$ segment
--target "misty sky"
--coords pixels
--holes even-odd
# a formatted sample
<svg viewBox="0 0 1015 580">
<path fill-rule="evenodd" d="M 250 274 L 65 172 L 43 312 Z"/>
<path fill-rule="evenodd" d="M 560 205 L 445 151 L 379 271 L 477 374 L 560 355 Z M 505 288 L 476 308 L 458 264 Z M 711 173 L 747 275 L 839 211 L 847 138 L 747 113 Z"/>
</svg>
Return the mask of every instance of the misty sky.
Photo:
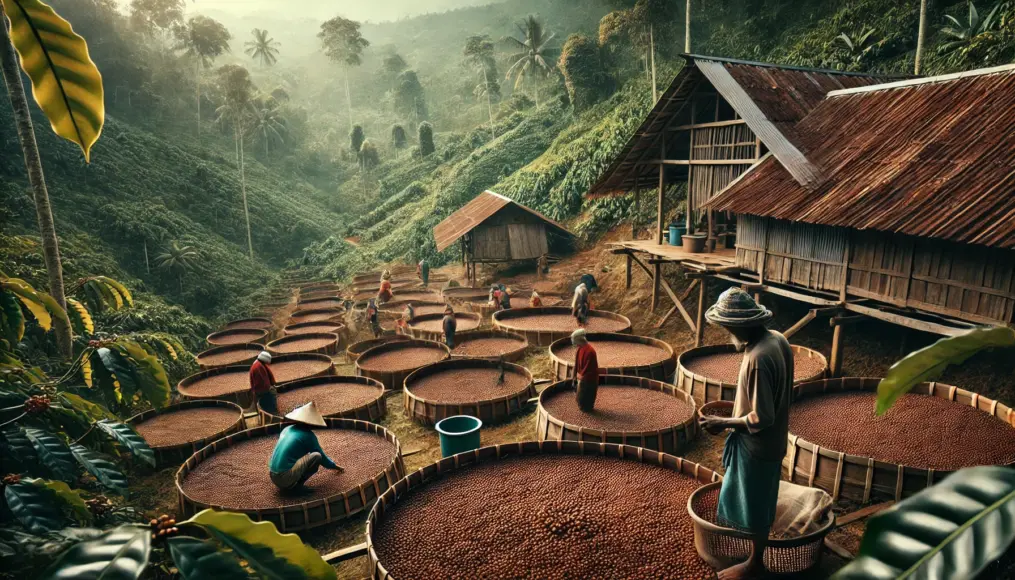
<svg viewBox="0 0 1015 580">
<path fill-rule="evenodd" d="M 397 19 L 429 12 L 441 11 L 466 6 L 489 4 L 500 0 L 195 0 L 188 0 L 188 13 L 211 13 L 220 12 L 229 14 L 235 17 L 244 17 L 258 15 L 277 15 L 292 19 L 308 18 L 315 20 L 325 20 L 339 14 L 351 19 L 363 21 L 367 20 L 376 22 Z M 130 0 L 116 0 L 121 6 L 130 5 Z"/>
</svg>

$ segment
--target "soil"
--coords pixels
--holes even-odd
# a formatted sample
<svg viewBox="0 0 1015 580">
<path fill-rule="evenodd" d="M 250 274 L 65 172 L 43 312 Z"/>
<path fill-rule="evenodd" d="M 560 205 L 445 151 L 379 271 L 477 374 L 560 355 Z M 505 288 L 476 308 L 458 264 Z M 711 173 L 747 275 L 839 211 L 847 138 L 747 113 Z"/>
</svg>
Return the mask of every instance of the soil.
<svg viewBox="0 0 1015 580">
<path fill-rule="evenodd" d="M 984 412 L 937 397 L 917 394 L 904 394 L 882 418 L 874 414 L 876 394 L 867 392 L 831 394 L 804 398 L 790 407 L 790 429 L 792 433 L 824 448 L 893 463 L 922 468 L 953 470 L 971 466 L 1015 463 L 1015 428 Z"/>
<path fill-rule="evenodd" d="M 602 457 L 530 456 L 482 464 L 455 472 L 403 496 L 376 526 L 373 539 L 380 561 L 392 576 L 401 580 L 440 578 L 447 579 L 593 578 L 682 579 L 715 577 L 710 567 L 698 558 L 694 546 L 692 525 L 686 510 L 687 496 L 701 484 L 689 477 L 655 466 Z"/>
<path fill-rule="evenodd" d="M 305 352 L 309 353 L 318 352 L 322 349 L 335 345 L 338 340 L 337 336 L 329 337 L 319 336 L 307 337 L 303 337 L 303 335 L 297 335 L 292 339 L 286 338 L 275 341 L 269 346 L 270 350 L 276 353 L 301 353 Z"/>
<path fill-rule="evenodd" d="M 322 415 L 327 416 L 335 415 L 361 407 L 378 399 L 383 394 L 383 388 L 377 386 L 344 380 L 340 377 L 335 377 L 326 384 L 315 385 L 287 390 L 278 394 L 277 399 L 280 415 L 284 415 L 297 408 L 310 402 L 314 402 Z"/>
<path fill-rule="evenodd" d="M 242 418 L 242 412 L 224 407 L 209 407 L 176 410 L 157 415 L 147 420 L 132 425 L 152 448 L 168 447 L 195 442 L 218 434 L 237 423 Z"/>
<path fill-rule="evenodd" d="M 523 346 L 524 342 L 516 339 L 495 337 L 487 337 L 468 340 L 459 343 L 452 352 L 453 355 L 468 357 L 497 357 L 516 350 Z M 456 339 L 456 343 L 460 339 Z"/>
<path fill-rule="evenodd" d="M 304 326 L 297 327 L 287 326 L 284 333 L 288 336 L 300 334 L 315 333 L 319 333 L 323 332 L 328 333 L 339 333 L 343 327 L 340 323 L 326 322 L 321 322 L 317 323 L 311 323 Z"/>
<path fill-rule="evenodd" d="M 249 369 L 245 367 L 215 374 L 198 380 L 183 388 L 181 394 L 194 398 L 218 398 L 250 390 L 249 375 Z"/>
<path fill-rule="evenodd" d="M 407 387 L 413 395 L 425 400 L 441 403 L 463 404 L 516 395 L 526 390 L 530 380 L 525 375 L 508 371 L 504 372 L 504 382 L 498 382 L 500 371 L 495 368 L 466 368 L 462 369 L 449 369 L 413 380 Z"/>
<path fill-rule="evenodd" d="M 200 353 L 196 356 L 198 364 L 209 367 L 226 366 L 246 362 L 252 363 L 253 359 L 263 350 L 260 346 L 253 345 L 246 348 L 208 354 L 207 352 Z"/>
<path fill-rule="evenodd" d="M 737 384 L 740 367 L 743 360 L 743 353 L 734 352 L 712 354 L 682 359 L 682 365 L 689 371 L 695 374 L 729 384 Z M 794 357 L 794 380 L 798 381 L 810 378 L 824 371 L 824 367 L 819 359 L 815 357 Z"/>
<path fill-rule="evenodd" d="M 215 346 L 231 345 L 236 344 L 244 344 L 262 341 L 266 335 L 263 329 L 253 329 L 246 328 L 242 329 L 232 329 L 221 331 L 212 335 L 208 338 L 208 343 Z"/>
<path fill-rule="evenodd" d="M 443 332 L 443 316 L 425 320 L 415 320 L 409 324 L 411 328 L 423 331 L 432 332 Z M 478 328 L 480 324 L 480 320 L 469 317 L 456 315 L 456 332 L 462 332 Z M 417 317 L 421 315 L 421 313 L 417 313 Z"/>
<path fill-rule="evenodd" d="M 523 331 L 548 331 L 571 332 L 578 328 L 575 318 L 567 314 L 543 314 L 541 315 L 528 315 L 509 318 L 499 322 L 500 326 L 506 329 L 515 329 Z M 592 313 L 585 328 L 589 332 L 619 332 L 625 329 L 627 325 L 621 321 L 596 315 Z"/>
<path fill-rule="evenodd" d="M 315 376 L 327 370 L 331 366 L 330 362 L 323 360 L 310 360 L 274 361 L 270 366 L 277 383 L 283 383 L 308 377 Z"/>
<path fill-rule="evenodd" d="M 265 509 L 304 503 L 337 495 L 361 485 L 384 471 L 394 459 L 396 450 L 394 444 L 377 435 L 360 431 L 341 429 L 315 429 L 314 432 L 326 454 L 345 471 L 339 472 L 323 469 L 309 479 L 303 489 L 295 493 L 282 493 L 270 480 L 267 467 L 277 441 L 278 435 L 257 437 L 217 451 L 185 476 L 181 484 L 184 493 L 196 502 L 240 510 Z"/>
<path fill-rule="evenodd" d="M 658 347 L 652 345 L 630 342 L 605 340 L 589 341 L 596 351 L 599 367 L 604 368 L 611 368 L 645 366 L 661 363 L 671 358 L 672 354 Z M 560 349 L 555 350 L 554 354 L 563 361 L 573 364 L 577 351 L 577 347 L 573 345 L 567 345 Z"/>
<path fill-rule="evenodd" d="M 691 419 L 694 412 L 693 404 L 654 390 L 623 385 L 599 385 L 594 411 L 589 414 L 578 409 L 574 390 L 562 390 L 544 398 L 542 402 L 544 409 L 553 417 L 570 425 L 592 429 L 627 432 L 644 431 L 655 431 L 675 427 Z"/>
<path fill-rule="evenodd" d="M 419 346 L 413 346 L 380 353 L 370 353 L 359 358 L 357 362 L 358 366 L 364 370 L 376 372 L 395 372 L 418 368 L 444 359 L 446 354 L 442 349 Z"/>
</svg>

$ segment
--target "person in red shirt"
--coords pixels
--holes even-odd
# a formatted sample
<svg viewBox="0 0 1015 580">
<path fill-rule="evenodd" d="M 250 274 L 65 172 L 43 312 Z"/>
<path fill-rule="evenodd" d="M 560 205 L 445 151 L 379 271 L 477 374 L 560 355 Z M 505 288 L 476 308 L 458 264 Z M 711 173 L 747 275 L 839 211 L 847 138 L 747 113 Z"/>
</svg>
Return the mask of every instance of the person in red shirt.
<svg viewBox="0 0 1015 580">
<path fill-rule="evenodd" d="M 378 293 L 376 298 L 378 303 L 384 303 L 390 301 L 393 296 L 392 285 L 390 279 L 390 274 L 388 270 L 386 270 L 382 273 L 382 277 Z"/>
<path fill-rule="evenodd" d="M 599 383 L 599 370 L 596 350 L 588 342 L 585 329 L 579 328 L 573 332 L 571 336 L 572 344 L 578 347 L 575 358 L 575 368 L 576 398 L 579 409 L 584 412 L 593 412 Z"/>
<path fill-rule="evenodd" d="M 277 400 L 277 392 L 275 388 L 276 381 L 270 367 L 271 355 L 266 351 L 262 351 L 250 368 L 249 379 L 251 391 L 257 404 L 266 412 L 273 415 L 278 415 Z"/>
</svg>

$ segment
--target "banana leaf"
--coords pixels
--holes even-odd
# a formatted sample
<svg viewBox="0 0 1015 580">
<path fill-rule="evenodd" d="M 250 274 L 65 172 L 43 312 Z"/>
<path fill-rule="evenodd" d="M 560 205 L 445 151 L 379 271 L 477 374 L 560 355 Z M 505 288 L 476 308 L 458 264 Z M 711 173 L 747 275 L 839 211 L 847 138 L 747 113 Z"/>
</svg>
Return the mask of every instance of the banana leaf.
<svg viewBox="0 0 1015 580">
<path fill-rule="evenodd" d="M 91 540 L 80 542 L 66 551 L 42 576 L 42 580 L 90 580 L 94 579 L 111 580 L 137 580 L 148 564 L 151 548 L 151 535 L 148 527 L 132 526 L 121 526 Z"/>
<path fill-rule="evenodd" d="M 170 537 L 167 542 L 170 553 L 179 571 L 181 577 L 185 580 L 237 580 L 246 579 L 250 576 L 231 553 L 220 550 L 216 543 L 188 536 Z"/>
</svg>

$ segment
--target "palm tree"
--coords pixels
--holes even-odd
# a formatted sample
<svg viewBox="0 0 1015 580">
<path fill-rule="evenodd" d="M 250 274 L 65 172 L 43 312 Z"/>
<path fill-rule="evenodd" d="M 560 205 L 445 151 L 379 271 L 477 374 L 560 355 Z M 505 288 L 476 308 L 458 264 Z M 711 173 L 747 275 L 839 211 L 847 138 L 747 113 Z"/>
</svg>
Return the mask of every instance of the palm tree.
<svg viewBox="0 0 1015 580">
<path fill-rule="evenodd" d="M 248 133 L 264 143 L 266 159 L 270 155 L 269 146 L 272 141 L 284 143 L 283 135 L 286 131 L 285 121 L 280 114 L 278 108 L 268 103 L 259 101 L 253 104 Z"/>
<path fill-rule="evenodd" d="M 953 60 L 962 60 L 975 42 L 992 31 L 998 23 L 996 17 L 1002 3 L 998 2 L 982 21 L 975 6 L 970 0 L 968 5 L 969 9 L 967 22 L 963 23 L 950 15 L 944 16 L 951 24 L 942 28 L 940 32 L 950 39 L 942 44 L 938 49 L 938 53 L 944 55 L 952 54 Z"/>
<path fill-rule="evenodd" d="M 165 270 L 177 274 L 181 294 L 183 290 L 182 278 L 184 273 L 191 271 L 196 267 L 196 262 L 200 258 L 200 254 L 194 246 L 189 245 L 185 245 L 181 247 L 177 241 L 173 241 L 164 251 L 155 258 L 157 268 Z"/>
<path fill-rule="evenodd" d="M 201 123 L 201 70 L 210 68 L 216 58 L 229 49 L 229 42 L 231 35 L 223 25 L 213 19 L 199 15 L 188 20 L 187 25 L 178 31 L 178 48 L 185 51 L 186 55 L 194 58 L 196 63 L 196 71 L 195 80 L 197 100 L 197 132 L 200 137 Z"/>
<path fill-rule="evenodd" d="M 340 17 L 336 17 L 323 23 L 317 37 L 321 40 L 325 55 L 333 61 L 343 65 L 345 73 L 345 85 L 350 125 L 353 124 L 351 105 L 351 94 L 349 84 L 349 75 L 352 66 L 358 66 L 362 63 L 361 56 L 363 51 L 370 43 L 363 38 L 360 29 L 360 23 Z"/>
<path fill-rule="evenodd" d="M 914 64 L 914 74 L 919 75 L 921 71 L 922 57 L 924 49 L 927 24 L 927 16 L 928 0 L 921 0 L 918 33 L 917 45 Z"/>
<path fill-rule="evenodd" d="M 225 103 L 217 109 L 219 123 L 229 123 L 233 127 L 235 141 L 238 149 L 241 190 L 245 217 L 249 256 L 253 258 L 252 238 L 248 206 L 245 185 L 244 139 L 242 137 L 245 129 L 253 113 L 251 99 L 254 88 L 248 72 L 244 67 L 236 65 L 225 65 L 218 70 L 219 84 L 225 99 Z"/>
<path fill-rule="evenodd" d="M 268 36 L 268 31 L 254 27 L 252 31 L 253 41 L 249 41 L 245 43 L 245 54 L 260 62 L 261 66 L 273 66 L 277 61 L 277 56 L 279 52 L 280 43 Z"/>
<path fill-rule="evenodd" d="M 513 37 L 507 37 L 507 41 L 511 43 L 518 51 L 509 57 L 512 64 L 506 75 L 507 79 L 515 78 L 515 89 L 522 85 L 525 79 L 530 78 L 533 84 L 534 96 L 534 101 L 539 107 L 538 90 L 538 75 L 546 76 L 551 72 L 554 59 L 552 55 L 553 50 L 548 47 L 548 43 L 554 38 L 554 34 L 546 35 L 542 25 L 534 15 L 529 15 L 518 28 L 525 40 L 520 40 Z"/>
<path fill-rule="evenodd" d="M 686 0 L 685 15 L 685 43 L 684 52 L 690 55 L 691 51 L 691 0 Z"/>
<path fill-rule="evenodd" d="M 463 53 L 467 62 L 476 70 L 482 73 L 482 84 L 477 87 L 476 94 L 486 96 L 492 138 L 496 140 L 496 134 L 492 109 L 493 88 L 490 79 L 490 71 L 496 78 L 496 62 L 494 56 L 494 46 L 488 35 L 473 35 L 468 38 Z"/>
</svg>

